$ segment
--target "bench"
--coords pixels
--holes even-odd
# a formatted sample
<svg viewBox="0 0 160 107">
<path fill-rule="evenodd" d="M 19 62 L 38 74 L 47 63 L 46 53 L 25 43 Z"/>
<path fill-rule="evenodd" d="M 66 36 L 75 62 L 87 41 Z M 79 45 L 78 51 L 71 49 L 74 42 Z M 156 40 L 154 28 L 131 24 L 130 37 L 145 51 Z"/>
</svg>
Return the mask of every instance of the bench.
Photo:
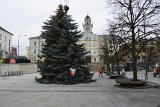
<svg viewBox="0 0 160 107">
<path fill-rule="evenodd" d="M 116 85 L 129 86 L 142 86 L 146 85 L 146 82 L 144 81 L 139 81 L 141 80 L 134 81 L 130 79 L 125 78 L 123 79 L 117 79 L 114 81 L 118 84 Z"/>
<path fill-rule="evenodd" d="M 4 75 L 5 76 L 10 76 L 19 75 L 23 75 L 23 71 L 6 71 Z"/>
</svg>

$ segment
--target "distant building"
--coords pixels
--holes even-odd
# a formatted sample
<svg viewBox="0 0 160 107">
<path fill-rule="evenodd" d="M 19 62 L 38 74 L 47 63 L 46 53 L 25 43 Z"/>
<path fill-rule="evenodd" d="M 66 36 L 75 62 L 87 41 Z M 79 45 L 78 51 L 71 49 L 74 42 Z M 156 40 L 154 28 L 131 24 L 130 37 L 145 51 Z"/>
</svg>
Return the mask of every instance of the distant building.
<svg viewBox="0 0 160 107">
<path fill-rule="evenodd" d="M 12 47 L 11 56 L 11 58 L 15 58 L 16 60 L 17 56 L 17 48 L 16 47 Z"/>
<path fill-rule="evenodd" d="M 26 49 L 28 49 L 28 53 L 27 53 L 29 58 L 31 61 L 31 63 L 34 63 L 35 61 L 35 63 L 39 60 L 38 55 L 42 54 L 41 53 L 42 47 L 43 46 L 45 42 L 45 38 L 44 40 L 41 36 L 35 36 L 37 37 L 33 37 L 29 38 L 30 43 L 30 47 L 28 48 Z"/>
<path fill-rule="evenodd" d="M 97 62 L 101 62 L 101 59 L 99 55 L 99 36 L 95 34 L 92 32 L 93 24 L 91 21 L 91 18 L 87 15 L 84 20 L 83 29 L 83 36 L 79 41 L 78 43 L 81 44 L 85 44 L 85 48 L 87 52 L 90 52 L 85 56 L 89 63 L 90 62 L 92 63 Z"/>
<path fill-rule="evenodd" d="M 97 35 L 92 32 L 93 24 L 91 22 L 91 18 L 87 15 L 84 20 L 83 29 L 83 36 L 78 42 L 78 44 L 85 44 L 85 48 L 89 53 L 85 56 L 89 63 L 90 62 L 92 63 L 97 62 L 101 62 L 101 59 L 99 55 L 99 38 L 102 36 L 98 35 Z M 33 37 L 29 38 L 30 43 L 30 47 L 28 48 L 27 49 L 27 54 L 29 59 L 30 57 L 31 62 L 36 62 L 40 59 L 38 59 L 38 55 L 42 54 L 40 52 L 42 49 L 43 44 L 45 43 L 45 39 L 44 39 L 40 36 L 36 36 L 38 37 Z"/>
<path fill-rule="evenodd" d="M 12 46 L 12 36 L 14 35 L 0 26 L 0 58 L 9 58 L 7 57 L 11 56 Z"/>
<path fill-rule="evenodd" d="M 30 56 L 31 56 L 30 53 L 30 47 L 26 47 L 26 57 L 29 61 L 31 59 Z"/>
</svg>

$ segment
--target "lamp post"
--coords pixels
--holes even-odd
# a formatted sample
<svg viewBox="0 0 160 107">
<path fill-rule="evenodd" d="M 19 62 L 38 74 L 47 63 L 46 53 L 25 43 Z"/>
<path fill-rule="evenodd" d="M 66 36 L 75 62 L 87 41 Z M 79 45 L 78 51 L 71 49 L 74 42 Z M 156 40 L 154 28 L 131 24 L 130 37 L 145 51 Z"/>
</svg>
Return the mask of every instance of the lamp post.
<svg viewBox="0 0 160 107">
<path fill-rule="evenodd" d="M 18 55 L 16 56 L 19 56 L 19 40 L 20 36 L 28 36 L 26 35 L 19 35 L 18 38 Z"/>
</svg>

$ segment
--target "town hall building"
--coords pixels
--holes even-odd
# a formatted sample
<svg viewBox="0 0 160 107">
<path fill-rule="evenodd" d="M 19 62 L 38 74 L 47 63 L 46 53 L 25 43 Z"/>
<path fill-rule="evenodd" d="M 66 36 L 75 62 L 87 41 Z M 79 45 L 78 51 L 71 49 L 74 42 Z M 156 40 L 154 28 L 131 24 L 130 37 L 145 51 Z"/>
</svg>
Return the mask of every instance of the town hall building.
<svg viewBox="0 0 160 107">
<path fill-rule="evenodd" d="M 91 21 L 91 19 L 89 15 L 87 15 L 84 20 L 83 27 L 83 36 L 79 41 L 78 43 L 81 44 L 85 44 L 85 48 L 87 52 L 89 52 L 85 57 L 87 58 L 88 62 L 94 63 L 97 62 L 101 62 L 101 59 L 99 53 L 99 36 L 95 34 L 92 32 L 93 24 Z"/>
<path fill-rule="evenodd" d="M 89 54 L 85 54 L 87 55 L 85 56 L 89 63 L 94 63 L 101 62 L 101 59 L 99 55 L 99 36 L 95 34 L 92 32 L 93 24 L 91 21 L 91 19 L 89 15 L 87 15 L 84 20 L 83 26 L 83 30 L 82 34 L 83 34 L 82 38 L 78 41 L 78 44 L 85 44 L 85 48 L 88 53 Z M 39 55 L 41 50 L 42 50 L 43 45 L 45 42 L 45 40 L 40 36 L 35 36 L 37 37 L 33 37 L 29 38 L 30 44 L 29 48 L 27 48 L 28 52 L 27 50 L 28 59 L 32 60 L 30 61 L 33 62 L 37 62 L 38 60 L 38 55 Z"/>
</svg>

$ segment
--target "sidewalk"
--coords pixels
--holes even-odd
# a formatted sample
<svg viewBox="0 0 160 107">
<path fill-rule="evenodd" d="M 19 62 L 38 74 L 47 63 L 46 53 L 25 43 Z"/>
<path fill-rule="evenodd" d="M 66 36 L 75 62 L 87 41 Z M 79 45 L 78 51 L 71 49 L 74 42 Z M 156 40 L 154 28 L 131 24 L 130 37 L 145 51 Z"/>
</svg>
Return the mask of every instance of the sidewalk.
<svg viewBox="0 0 160 107">
<path fill-rule="evenodd" d="M 159 101 L 160 97 L 159 89 L 155 88 L 139 89 L 127 88 L 123 88 L 115 86 L 115 80 L 113 79 L 109 79 L 109 77 L 104 74 L 104 78 L 98 78 L 98 72 L 96 72 L 92 78 L 97 80 L 96 82 L 88 83 L 84 83 L 72 85 L 68 85 L 46 84 L 40 84 L 36 82 L 35 81 L 35 76 L 39 76 L 39 74 L 38 73 L 32 74 L 27 74 L 16 76 L 0 77 L 0 107 L 157 107 L 160 103 Z M 126 74 L 132 77 L 132 73 Z"/>
</svg>

